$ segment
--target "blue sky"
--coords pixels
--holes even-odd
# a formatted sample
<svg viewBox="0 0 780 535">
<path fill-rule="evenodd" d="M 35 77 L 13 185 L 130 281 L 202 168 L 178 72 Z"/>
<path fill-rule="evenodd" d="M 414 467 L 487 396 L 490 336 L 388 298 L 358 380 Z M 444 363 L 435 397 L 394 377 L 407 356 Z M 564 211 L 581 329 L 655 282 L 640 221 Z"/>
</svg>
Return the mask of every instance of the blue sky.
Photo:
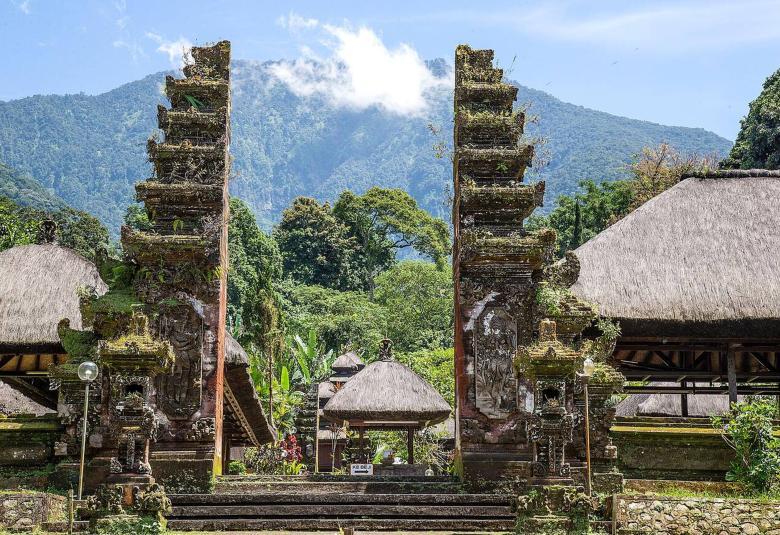
<svg viewBox="0 0 780 535">
<path fill-rule="evenodd" d="M 569 102 L 620 115 L 667 124 L 706 128 L 733 140 L 749 101 L 756 97 L 765 78 L 780 66 L 780 1 L 756 0 L 602 1 L 399 1 L 212 1 L 106 1 L 0 0 L 0 101 L 47 93 L 99 93 L 179 63 L 183 45 L 225 39 L 233 41 L 234 58 L 259 60 L 313 58 L 325 62 L 350 61 L 352 79 L 381 76 L 385 68 L 393 69 L 389 80 L 376 80 L 365 89 L 357 85 L 344 101 L 346 105 L 417 98 L 426 85 L 413 60 L 443 57 L 450 61 L 457 43 L 496 49 L 499 64 L 511 70 L 511 78 Z"/>
</svg>

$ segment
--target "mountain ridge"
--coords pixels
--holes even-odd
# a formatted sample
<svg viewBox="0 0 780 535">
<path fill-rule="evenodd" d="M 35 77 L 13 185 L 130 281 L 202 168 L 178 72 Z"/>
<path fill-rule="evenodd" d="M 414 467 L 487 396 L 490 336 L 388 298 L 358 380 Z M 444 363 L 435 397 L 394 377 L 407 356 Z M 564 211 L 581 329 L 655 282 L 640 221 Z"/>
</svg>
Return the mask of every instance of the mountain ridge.
<svg viewBox="0 0 780 535">
<path fill-rule="evenodd" d="M 434 143 L 451 143 L 451 88 L 439 89 L 431 96 L 429 110 L 423 118 L 390 114 L 375 107 L 358 110 L 334 107 L 324 96 L 299 97 L 268 73 L 267 62 L 240 60 L 233 65 L 232 151 L 235 175 L 230 191 L 248 202 L 264 226 L 269 227 L 296 195 L 308 195 L 331 201 L 346 187 L 360 192 L 374 185 L 405 188 L 430 212 L 449 219 L 451 165 L 448 158 L 436 158 Z M 163 103 L 164 70 L 99 94 L 37 95 L 0 103 L 0 161 L 38 180 L 45 191 L 54 192 L 72 207 L 92 212 L 116 234 L 127 204 L 133 200 L 133 184 L 148 177 L 152 170 L 145 153 L 145 141 L 156 129 L 156 103 Z M 702 128 L 672 127 L 602 112 L 560 100 L 544 92 L 519 85 L 518 103 L 530 103 L 530 114 L 541 116 L 538 124 L 529 125 L 529 135 L 547 138 L 552 157 L 547 167 L 530 172 L 530 179 L 547 181 L 547 209 L 559 194 L 573 192 L 581 179 L 612 180 L 625 176 L 624 165 L 644 146 L 667 142 L 684 152 L 725 154 L 732 143 Z M 439 129 L 439 136 L 432 135 L 429 124 Z"/>
</svg>

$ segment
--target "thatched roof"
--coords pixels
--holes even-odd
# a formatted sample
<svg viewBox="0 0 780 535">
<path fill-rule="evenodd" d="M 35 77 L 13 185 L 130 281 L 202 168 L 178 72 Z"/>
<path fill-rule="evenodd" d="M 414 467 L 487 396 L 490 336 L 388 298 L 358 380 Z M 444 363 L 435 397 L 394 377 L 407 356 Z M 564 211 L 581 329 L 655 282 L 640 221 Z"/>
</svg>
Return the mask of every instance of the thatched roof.
<svg viewBox="0 0 780 535">
<path fill-rule="evenodd" d="M 682 403 L 680 394 L 664 394 L 655 393 L 651 394 L 633 394 L 628 396 L 616 405 L 616 415 L 621 417 L 642 416 L 682 416 Z M 716 416 L 725 414 L 729 409 L 729 399 L 727 394 L 722 395 L 710 394 L 689 394 L 687 398 L 688 408 L 688 416 Z M 675 386 L 679 383 L 653 382 L 653 386 Z M 739 396 L 738 401 L 744 398 Z"/>
<path fill-rule="evenodd" d="M 15 246 L 0 253 L 0 347 L 60 345 L 56 327 L 61 319 L 68 318 L 72 329 L 82 329 L 81 317 L 77 292 L 80 287 L 94 287 L 99 295 L 107 292 L 107 287 L 100 277 L 96 266 L 68 248 L 51 243 L 48 244 Z"/>
<path fill-rule="evenodd" d="M 577 296 L 599 305 L 601 315 L 622 319 L 676 323 L 741 322 L 745 320 L 763 322 L 780 319 L 780 212 L 777 208 L 780 197 L 780 177 L 776 172 L 754 171 L 735 174 L 723 173 L 712 178 L 687 178 L 648 202 L 574 251 L 581 264 L 580 276 L 571 289 Z"/>
<path fill-rule="evenodd" d="M 2 381 L 0 379 L 0 415 L 4 415 L 8 416 L 16 414 L 32 414 L 39 416 L 46 414 L 54 414 L 54 411 L 37 403 Z"/>
<path fill-rule="evenodd" d="M 239 423 L 250 438 L 250 442 L 255 445 L 273 441 L 275 437 L 275 433 L 268 421 L 252 380 L 249 369 L 249 361 L 247 353 L 228 331 L 225 346 L 225 377 L 227 389 L 225 395 L 229 410 L 236 415 Z"/>
<path fill-rule="evenodd" d="M 351 372 L 355 372 L 365 367 L 365 364 L 358 354 L 350 350 L 341 355 L 336 358 L 331 366 L 332 370 L 339 373 Z"/>
<path fill-rule="evenodd" d="M 406 366 L 394 360 L 378 360 L 368 365 L 354 376 L 328 401 L 323 410 L 323 414 L 327 419 L 338 422 L 344 421 L 359 422 L 366 425 L 392 426 L 396 422 L 399 426 L 415 424 L 419 426 L 432 425 L 445 420 L 450 414 L 451 408 L 441 395 L 428 383 Z"/>
<path fill-rule="evenodd" d="M 682 416 L 681 396 L 677 394 L 635 394 L 629 396 L 617 405 L 617 416 Z M 726 414 L 729 409 L 729 402 L 728 395 L 698 394 L 700 395 L 688 395 L 688 416 L 717 416 Z"/>
</svg>

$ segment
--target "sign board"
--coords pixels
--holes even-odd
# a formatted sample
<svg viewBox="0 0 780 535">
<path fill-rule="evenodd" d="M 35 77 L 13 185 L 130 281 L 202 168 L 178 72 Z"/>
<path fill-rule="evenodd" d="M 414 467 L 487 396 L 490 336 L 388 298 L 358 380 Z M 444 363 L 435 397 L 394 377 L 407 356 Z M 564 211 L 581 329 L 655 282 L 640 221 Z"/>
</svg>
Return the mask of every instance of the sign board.
<svg viewBox="0 0 780 535">
<path fill-rule="evenodd" d="M 354 463 L 350 465 L 350 475 L 373 475 L 373 464 L 360 464 Z"/>
</svg>

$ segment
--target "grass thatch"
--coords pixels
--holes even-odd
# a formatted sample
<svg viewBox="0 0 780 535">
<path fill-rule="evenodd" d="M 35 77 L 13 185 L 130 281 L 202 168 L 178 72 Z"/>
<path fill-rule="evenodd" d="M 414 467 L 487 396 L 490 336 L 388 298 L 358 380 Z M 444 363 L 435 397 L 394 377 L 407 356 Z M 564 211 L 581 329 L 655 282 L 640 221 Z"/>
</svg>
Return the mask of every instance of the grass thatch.
<svg viewBox="0 0 780 535">
<path fill-rule="evenodd" d="M 780 318 L 780 209 L 780 174 L 763 171 L 750 171 L 733 175 L 715 174 L 705 178 L 688 178 L 662 193 L 575 250 L 582 266 L 579 278 L 571 290 L 585 300 L 598 304 L 601 314 L 609 317 L 690 322 Z"/>
<path fill-rule="evenodd" d="M 256 439 L 254 446 L 275 440 L 275 432 L 271 427 L 266 416 L 261 402 L 258 396 L 249 371 L 249 359 L 246 352 L 230 333 L 226 331 L 225 350 L 225 380 L 230 392 L 226 397 L 225 402 L 229 405 L 235 404 L 234 411 L 242 413 L 245 417 L 237 423 L 246 428 L 245 432 L 249 435 L 253 435 Z"/>
<path fill-rule="evenodd" d="M 628 396 L 616 406 L 616 415 L 620 417 L 645 416 L 682 416 L 682 403 L 680 394 L 655 394 L 633 394 Z M 696 416 L 700 417 L 719 416 L 727 413 L 729 409 L 729 399 L 727 394 L 720 395 L 712 394 L 689 394 L 687 398 L 688 408 L 688 416 Z M 678 383 L 667 383 L 657 382 L 653 385 L 675 385 Z M 739 400 L 744 399 L 740 395 Z"/>
<path fill-rule="evenodd" d="M 38 416 L 55 413 L 51 410 L 25 396 L 7 384 L 0 380 L 0 415 L 4 415 L 8 416 L 16 414 L 33 414 Z"/>
<path fill-rule="evenodd" d="M 365 367 L 363 360 L 355 352 L 350 350 L 339 356 L 334 360 L 331 366 L 332 370 L 336 372 L 355 372 Z"/>
<path fill-rule="evenodd" d="M 451 408 L 441 395 L 427 382 L 404 365 L 392 360 L 379 360 L 368 365 L 349 380 L 328 402 L 324 408 L 324 416 L 333 421 L 340 422 L 344 420 L 381 421 L 413 421 L 430 425 L 443 421 L 450 415 Z"/>
<path fill-rule="evenodd" d="M 70 249 L 54 244 L 16 246 L 0 253 L 0 345 L 10 345 L 60 344 L 56 328 L 60 320 L 68 318 L 72 329 L 83 329 L 77 291 L 81 287 L 94 287 L 99 294 L 106 293 L 107 287 L 100 277 L 96 266 Z"/>
</svg>

